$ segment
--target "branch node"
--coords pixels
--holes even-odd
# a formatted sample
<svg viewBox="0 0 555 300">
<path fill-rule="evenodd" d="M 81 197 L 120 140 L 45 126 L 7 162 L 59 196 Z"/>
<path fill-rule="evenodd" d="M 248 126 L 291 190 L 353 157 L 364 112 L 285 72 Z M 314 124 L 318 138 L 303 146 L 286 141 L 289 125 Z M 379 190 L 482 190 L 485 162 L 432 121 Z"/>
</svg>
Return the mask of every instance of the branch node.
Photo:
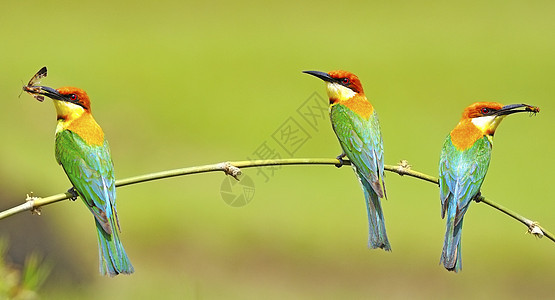
<svg viewBox="0 0 555 300">
<path fill-rule="evenodd" d="M 542 238 L 544 236 L 544 232 L 543 231 L 537 222 L 532 222 L 529 226 L 527 233 L 531 234 L 538 238 Z"/>
<path fill-rule="evenodd" d="M 398 174 L 401 176 L 402 176 L 409 173 L 407 172 L 410 171 L 412 166 L 409 164 L 407 160 L 401 160 L 397 165 Z"/>
<path fill-rule="evenodd" d="M 239 168 L 232 165 L 228 162 L 225 162 L 220 165 L 221 170 L 227 175 L 231 176 L 237 180 L 238 182 L 239 180 L 238 176 L 242 174 L 242 172 Z"/>
<path fill-rule="evenodd" d="M 41 214 L 41 212 L 40 207 L 35 207 L 34 204 L 35 200 L 41 199 L 38 197 L 33 196 L 33 192 L 28 193 L 30 194 L 26 194 L 26 198 L 25 201 L 29 204 L 31 213 L 34 215 L 35 214 L 40 216 Z"/>
</svg>

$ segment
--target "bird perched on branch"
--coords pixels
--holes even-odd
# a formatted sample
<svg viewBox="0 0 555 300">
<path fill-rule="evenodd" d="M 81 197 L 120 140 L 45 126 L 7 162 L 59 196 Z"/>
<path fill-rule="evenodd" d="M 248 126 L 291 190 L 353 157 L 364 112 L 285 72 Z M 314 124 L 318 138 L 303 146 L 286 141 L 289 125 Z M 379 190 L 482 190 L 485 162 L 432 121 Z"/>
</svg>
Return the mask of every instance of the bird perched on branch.
<svg viewBox="0 0 555 300">
<path fill-rule="evenodd" d="M 458 272 L 462 269 L 461 239 L 463 218 L 471 201 L 478 196 L 490 162 L 493 137 L 496 129 L 502 120 L 508 115 L 520 112 L 530 112 L 535 113 L 539 112 L 539 108 L 524 104 L 503 105 L 498 103 L 490 102 L 478 102 L 467 107 L 464 111 L 461 119 L 458 124 L 450 133 L 445 140 L 441 154 L 439 165 L 440 196 L 442 207 L 441 212 L 442 218 L 446 218 L 446 230 L 442 254 L 440 261 L 447 270 Z"/>
<path fill-rule="evenodd" d="M 364 192 L 366 203 L 369 225 L 369 248 L 381 248 L 387 251 L 391 250 L 386 231 L 384 217 L 381 206 L 380 199 L 386 196 L 384 177 L 384 156 L 383 143 L 377 114 L 374 108 L 365 95 L 361 82 L 355 74 L 342 70 L 326 73 L 318 71 L 305 71 L 303 72 L 318 77 L 326 82 L 327 92 L 329 99 L 331 124 L 344 152 L 337 157 L 342 165 L 342 158 L 347 156 L 350 160 Z"/>
<path fill-rule="evenodd" d="M 24 91 L 37 96 L 40 101 L 43 95 L 52 99 L 57 113 L 57 122 L 55 144 L 55 152 L 56 160 L 63 168 L 73 186 L 70 190 L 75 196 L 79 195 L 94 216 L 98 235 L 100 271 L 102 275 L 114 276 L 121 273 L 126 274 L 134 273 L 134 269 L 127 256 L 119 237 L 119 223 L 116 210 L 116 195 L 114 169 L 108 143 L 105 139 L 103 131 L 92 116 L 89 97 L 84 90 L 73 87 L 63 87 L 58 89 L 42 86 L 29 85 L 23 87 Z"/>
</svg>

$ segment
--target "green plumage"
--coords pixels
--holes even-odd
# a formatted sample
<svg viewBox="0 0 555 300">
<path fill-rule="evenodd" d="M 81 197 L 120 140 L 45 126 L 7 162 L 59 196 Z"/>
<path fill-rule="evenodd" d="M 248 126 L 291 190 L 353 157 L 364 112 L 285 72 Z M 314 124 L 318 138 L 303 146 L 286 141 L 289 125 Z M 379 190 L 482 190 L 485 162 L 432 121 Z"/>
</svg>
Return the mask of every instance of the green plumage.
<svg viewBox="0 0 555 300">
<path fill-rule="evenodd" d="M 461 253 L 461 238 L 463 218 L 471 201 L 479 192 L 489 166 L 491 156 L 492 144 L 488 138 L 484 136 L 476 141 L 473 146 L 465 150 L 459 150 L 453 145 L 450 134 L 446 139 L 442 150 L 439 167 L 440 198 L 442 205 L 442 218 L 446 218 L 447 222 L 445 238 L 441 261 L 447 269 L 451 270 L 458 271 L 462 268 Z"/>
<path fill-rule="evenodd" d="M 385 184 L 383 179 L 384 173 L 384 159 L 383 142 L 379 124 L 378 117 L 375 111 L 371 114 L 368 121 L 347 107 L 341 104 L 336 104 L 331 107 L 330 116 L 333 128 L 338 138 L 342 148 L 347 157 L 351 160 L 357 176 L 364 190 L 366 202 L 369 224 L 369 248 L 382 248 L 386 250 L 391 250 L 387 236 L 385 226 L 385 222 L 381 206 L 380 199 L 385 196 Z"/>
<path fill-rule="evenodd" d="M 56 160 L 63 168 L 74 188 L 87 206 L 94 216 L 98 233 L 100 260 L 100 270 L 102 274 L 116 275 L 120 273 L 132 273 L 134 270 L 119 239 L 119 224 L 116 211 L 116 199 L 114 170 L 109 147 L 106 140 L 102 146 L 89 145 L 73 131 L 63 130 L 56 134 L 55 148 Z"/>
</svg>

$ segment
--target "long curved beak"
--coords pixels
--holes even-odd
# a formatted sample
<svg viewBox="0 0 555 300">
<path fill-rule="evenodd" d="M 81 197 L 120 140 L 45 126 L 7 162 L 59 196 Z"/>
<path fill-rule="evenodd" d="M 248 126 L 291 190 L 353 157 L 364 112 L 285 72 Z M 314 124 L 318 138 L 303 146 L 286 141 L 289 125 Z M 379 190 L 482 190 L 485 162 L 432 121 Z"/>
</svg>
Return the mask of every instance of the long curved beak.
<svg viewBox="0 0 555 300">
<path fill-rule="evenodd" d="M 337 82 L 337 80 L 333 78 L 328 74 L 324 72 L 318 71 L 301 71 L 304 73 L 312 75 L 317 77 L 327 82 Z"/>
<path fill-rule="evenodd" d="M 512 105 L 507 105 L 502 107 L 501 109 L 494 112 L 495 116 L 496 115 L 502 116 L 520 112 L 528 112 L 537 113 L 540 111 L 539 107 L 531 106 L 533 105 L 521 104 L 510 104 Z"/>
</svg>

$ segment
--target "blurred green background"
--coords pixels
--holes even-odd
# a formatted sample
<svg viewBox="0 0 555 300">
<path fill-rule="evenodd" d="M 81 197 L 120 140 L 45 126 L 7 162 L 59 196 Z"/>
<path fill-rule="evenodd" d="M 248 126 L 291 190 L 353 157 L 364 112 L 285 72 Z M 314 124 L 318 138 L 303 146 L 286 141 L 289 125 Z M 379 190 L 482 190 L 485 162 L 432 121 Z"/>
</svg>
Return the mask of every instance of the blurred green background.
<svg viewBox="0 0 555 300">
<path fill-rule="evenodd" d="M 293 157 L 334 157 L 341 152 L 327 117 L 311 128 L 296 111 L 314 92 L 325 98 L 324 83 L 300 71 L 343 69 L 357 73 L 380 116 L 388 165 L 406 158 L 415 169 L 435 176 L 443 139 L 459 120 L 463 108 L 476 100 L 539 105 L 541 113 L 532 119 L 524 113 L 507 118 L 497 131 L 490 170 L 482 189 L 485 195 L 555 231 L 553 174 L 555 66 L 555 1 L 359 1 L 281 1 L 277 2 L 155 1 L 150 3 L 106 1 L 28 1 L 4 1 L 0 6 L 0 91 L 1 153 L 0 210 L 20 204 L 28 191 L 42 197 L 66 191 L 70 184 L 54 158 L 55 110 L 49 100 L 41 104 L 19 90 L 40 67 L 47 65 L 50 75 L 41 83 L 54 87 L 69 85 L 84 88 L 91 98 L 94 114 L 109 139 L 118 178 L 175 168 L 251 158 L 264 142 L 283 157 L 291 157 L 271 136 L 291 117 L 311 136 Z M 118 207 L 124 245 L 137 273 L 105 279 L 98 274 L 97 243 L 92 216 L 79 200 L 44 207 L 41 218 L 25 213 L 0 221 L 0 235 L 9 239 L 9 258 L 17 265 L 33 250 L 41 253 L 54 264 L 52 272 L 40 294 L 46 299 L 78 297 L 82 299 L 213 298 L 247 299 L 252 298 L 494 298 L 549 297 L 555 292 L 555 244 L 526 234 L 526 227 L 485 205 L 473 203 L 467 215 L 463 237 L 463 272 L 454 275 L 439 265 L 444 229 L 437 187 L 426 182 L 387 173 L 388 200 L 383 204 L 393 253 L 367 249 L 367 221 L 362 192 L 351 169 L 326 166 L 267 168 L 268 181 L 255 169 L 243 170 L 256 184 L 254 200 L 242 208 L 228 206 L 220 196 L 222 173 L 201 174 L 118 188 Z"/>
</svg>

